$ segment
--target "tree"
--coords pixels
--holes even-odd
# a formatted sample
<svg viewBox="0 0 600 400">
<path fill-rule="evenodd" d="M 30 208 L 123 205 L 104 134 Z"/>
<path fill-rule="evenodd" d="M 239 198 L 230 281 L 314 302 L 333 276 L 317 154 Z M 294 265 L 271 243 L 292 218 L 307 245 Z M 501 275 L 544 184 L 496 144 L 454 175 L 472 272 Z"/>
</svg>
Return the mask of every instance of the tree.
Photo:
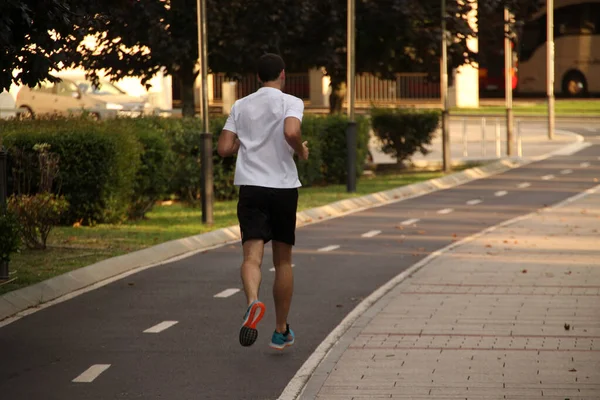
<svg viewBox="0 0 600 400">
<path fill-rule="evenodd" d="M 0 4 L 0 91 L 9 90 L 12 84 L 22 84 L 34 86 L 41 81 L 48 80 L 55 81 L 50 74 L 51 70 L 60 68 L 63 63 L 68 62 L 68 54 L 64 49 L 77 40 L 71 33 L 75 12 L 69 3 L 65 0 L 49 0 L 45 1 L 27 0 L 3 0 Z M 86 18 L 80 17 L 82 21 Z"/>
</svg>

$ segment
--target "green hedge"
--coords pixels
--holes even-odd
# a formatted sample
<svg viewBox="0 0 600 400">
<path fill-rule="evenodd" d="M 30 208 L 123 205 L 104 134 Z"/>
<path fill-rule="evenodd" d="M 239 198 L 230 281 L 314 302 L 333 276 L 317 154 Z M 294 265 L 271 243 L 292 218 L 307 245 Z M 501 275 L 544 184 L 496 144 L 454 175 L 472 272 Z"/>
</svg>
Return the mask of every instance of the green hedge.
<svg viewBox="0 0 600 400">
<path fill-rule="evenodd" d="M 373 108 L 371 111 L 372 125 L 374 133 L 382 141 L 382 146 L 381 150 L 387 154 L 394 156 L 399 164 L 410 157 L 418 151 L 425 155 L 430 153 L 426 146 L 430 145 L 440 121 L 440 112 L 436 110 L 428 110 L 396 109 Z"/>
<path fill-rule="evenodd" d="M 58 176 L 53 191 L 64 195 L 70 206 L 63 218 L 63 223 L 71 224 L 79 221 L 85 224 L 101 222 L 119 222 L 128 218 L 133 219 L 143 218 L 158 200 L 173 196 L 193 205 L 199 205 L 201 197 L 201 140 L 202 124 L 199 119 L 177 119 L 157 117 L 95 121 L 82 117 L 41 119 L 30 121 L 0 121 L 0 129 L 5 144 L 14 155 L 17 150 L 27 153 L 35 161 L 34 144 L 48 143 L 51 151 L 60 155 Z M 310 156 L 308 162 L 297 162 L 301 181 L 306 186 L 334 183 L 344 183 L 346 179 L 346 136 L 347 118 L 343 116 L 322 116 L 306 115 L 302 125 L 304 139 L 309 142 Z M 213 141 L 214 193 L 217 200 L 234 199 L 238 189 L 233 185 L 236 157 L 220 158 L 215 149 L 226 117 L 211 118 Z M 357 176 L 361 175 L 367 154 L 369 134 L 368 119 L 358 117 Z M 36 165 L 23 166 L 29 173 L 28 181 L 36 182 Z M 35 184 L 29 192 L 36 193 Z"/>
<path fill-rule="evenodd" d="M 35 144 L 46 143 L 50 145 L 50 151 L 60 156 L 58 177 L 55 183 L 55 191 L 64 194 L 70 205 L 69 210 L 63 215 L 63 222 L 70 224 L 79 221 L 86 224 L 98 222 L 120 222 L 126 217 L 133 191 L 133 183 L 140 164 L 141 147 L 139 142 L 131 133 L 111 129 L 110 125 L 95 122 L 84 118 L 70 119 L 55 118 L 46 120 L 22 121 L 6 121 L 0 123 L 5 145 L 14 156 L 14 149 L 32 153 Z"/>
<path fill-rule="evenodd" d="M 301 182 L 306 186 L 330 183 L 344 184 L 347 179 L 347 154 L 346 131 L 348 123 L 347 117 L 342 115 L 332 115 L 324 116 L 306 115 L 303 120 L 302 127 L 303 140 L 308 140 L 310 154 L 308 162 L 301 162 L 297 163 Z M 362 175 L 368 151 L 369 133 L 369 121 L 362 116 L 357 118 L 357 150 L 356 177 Z"/>
</svg>

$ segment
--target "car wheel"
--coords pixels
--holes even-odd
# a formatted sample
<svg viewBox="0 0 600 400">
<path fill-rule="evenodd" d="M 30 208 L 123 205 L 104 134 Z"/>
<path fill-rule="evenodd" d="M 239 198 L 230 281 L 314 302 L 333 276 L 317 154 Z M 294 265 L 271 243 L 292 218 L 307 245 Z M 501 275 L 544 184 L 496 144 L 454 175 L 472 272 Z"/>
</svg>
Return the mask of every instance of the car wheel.
<svg viewBox="0 0 600 400">
<path fill-rule="evenodd" d="M 569 97 L 583 97 L 587 95 L 587 82 L 584 75 L 578 71 L 570 71 L 564 76 L 562 84 L 562 90 L 563 94 Z"/>
<path fill-rule="evenodd" d="M 23 106 L 19 107 L 19 111 L 20 110 L 17 115 L 19 119 L 34 119 L 35 115 L 32 110 L 29 106 Z"/>
</svg>

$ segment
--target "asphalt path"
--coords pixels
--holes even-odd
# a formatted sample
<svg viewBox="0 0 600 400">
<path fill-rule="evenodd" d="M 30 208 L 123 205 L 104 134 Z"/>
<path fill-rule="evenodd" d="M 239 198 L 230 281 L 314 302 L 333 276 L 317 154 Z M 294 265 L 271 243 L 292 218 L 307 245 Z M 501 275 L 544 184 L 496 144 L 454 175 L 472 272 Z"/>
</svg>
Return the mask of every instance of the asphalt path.
<svg viewBox="0 0 600 400">
<path fill-rule="evenodd" d="M 600 178 L 600 128 L 572 125 L 561 127 L 584 135 L 592 145 L 571 156 L 557 156 L 497 175 L 419 197 L 305 227 L 298 230 L 294 259 L 295 293 L 289 321 L 297 336 L 296 346 L 278 353 L 267 347 L 274 325 L 274 310 L 271 295 L 273 277 L 269 250 L 265 256 L 261 297 L 267 306 L 267 314 L 260 326 L 257 344 L 244 349 L 236 341 L 245 306 L 239 275 L 241 255 L 239 242 L 141 272 L 40 311 L 0 328 L 0 393 L 2 399 L 18 400 L 195 399 L 276 399 L 296 372 L 321 342 L 360 301 L 389 280 L 435 250 L 511 218 L 554 204 L 597 185 Z"/>
</svg>

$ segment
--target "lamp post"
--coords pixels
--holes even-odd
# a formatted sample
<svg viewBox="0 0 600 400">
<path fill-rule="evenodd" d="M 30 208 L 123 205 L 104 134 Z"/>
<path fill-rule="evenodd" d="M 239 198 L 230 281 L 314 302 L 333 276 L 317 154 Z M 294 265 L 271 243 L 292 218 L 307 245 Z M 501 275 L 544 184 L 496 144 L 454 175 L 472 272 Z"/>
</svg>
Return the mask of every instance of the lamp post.
<svg viewBox="0 0 600 400">
<path fill-rule="evenodd" d="M 208 95 L 208 84 L 207 80 L 208 74 L 207 45 L 206 8 L 206 0 L 197 0 L 198 43 L 201 84 L 201 116 L 203 123 L 203 131 L 201 134 L 202 191 L 201 195 L 202 207 L 202 222 L 206 224 L 213 224 L 213 144 L 212 132 L 210 132 Z"/>
<path fill-rule="evenodd" d="M 548 137 L 550 140 L 554 139 L 555 121 L 555 107 L 554 84 L 555 73 L 554 68 L 555 55 L 554 48 L 554 0 L 547 0 L 547 87 L 548 109 Z"/>
<path fill-rule="evenodd" d="M 505 75 L 505 99 L 506 109 L 507 155 L 510 156 L 514 156 L 515 152 L 514 133 L 514 122 L 512 90 L 512 53 L 511 42 L 509 37 L 510 29 L 509 23 L 511 18 L 510 11 L 505 6 L 504 11 L 504 59 L 505 63 L 504 67 Z"/>
<path fill-rule="evenodd" d="M 357 127 L 355 119 L 355 79 L 356 75 L 355 62 L 355 0 L 348 0 L 347 21 L 347 92 L 348 100 L 347 104 L 348 110 L 348 124 L 346 133 L 347 149 L 347 192 L 351 193 L 356 191 L 356 167 Z"/>
<path fill-rule="evenodd" d="M 451 172 L 451 160 L 450 147 L 448 97 L 448 70 L 447 47 L 446 14 L 446 0 L 442 0 L 441 5 L 442 48 L 441 67 L 440 91 L 442 106 L 442 128 L 443 162 L 443 168 L 444 172 Z"/>
</svg>

